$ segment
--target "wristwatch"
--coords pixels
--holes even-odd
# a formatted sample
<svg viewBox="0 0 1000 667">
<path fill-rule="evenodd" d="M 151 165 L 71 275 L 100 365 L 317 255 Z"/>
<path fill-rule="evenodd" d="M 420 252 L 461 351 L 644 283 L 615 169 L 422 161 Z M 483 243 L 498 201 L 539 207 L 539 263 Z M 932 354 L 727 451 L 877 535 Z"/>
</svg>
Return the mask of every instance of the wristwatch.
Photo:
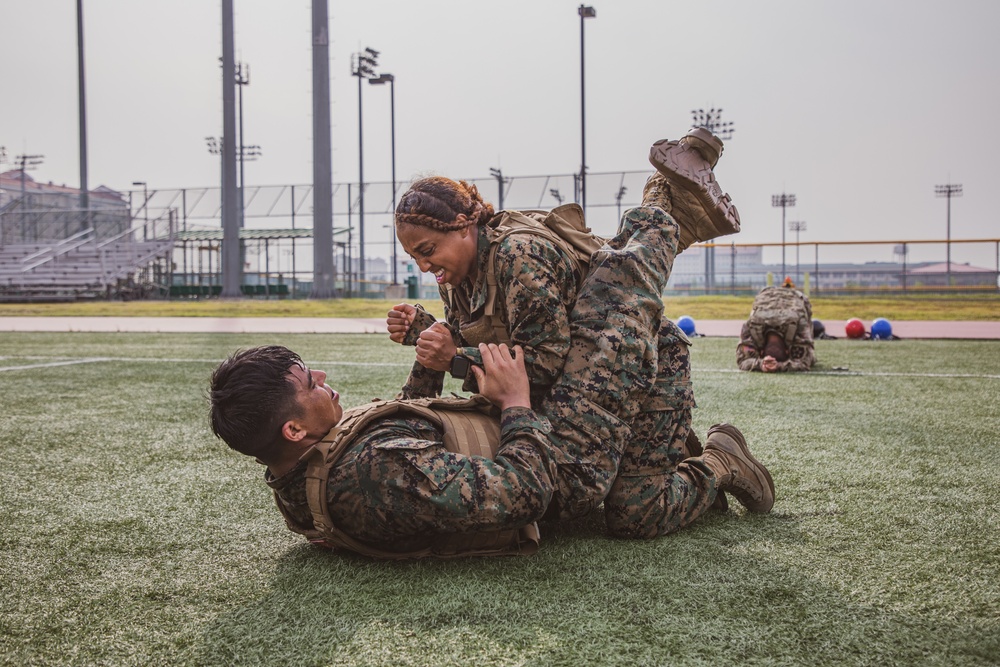
<svg viewBox="0 0 1000 667">
<path fill-rule="evenodd" d="M 460 355 L 456 355 L 451 359 L 450 369 L 450 373 L 453 378 L 465 379 L 469 373 L 469 369 L 472 363 L 468 358 Z"/>
</svg>

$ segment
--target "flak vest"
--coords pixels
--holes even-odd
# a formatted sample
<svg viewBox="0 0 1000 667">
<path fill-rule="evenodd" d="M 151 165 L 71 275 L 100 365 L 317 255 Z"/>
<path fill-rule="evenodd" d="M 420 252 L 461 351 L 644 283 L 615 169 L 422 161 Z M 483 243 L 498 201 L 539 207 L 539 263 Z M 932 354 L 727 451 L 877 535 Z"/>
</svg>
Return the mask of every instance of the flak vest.
<svg viewBox="0 0 1000 667">
<path fill-rule="evenodd" d="M 774 331 L 781 335 L 786 345 L 790 348 L 798 330 L 808 332 L 811 339 L 812 321 L 811 303 L 808 298 L 797 289 L 781 286 L 773 286 L 762 289 L 755 298 L 748 322 L 750 335 L 754 343 L 759 349 L 765 346 L 767 331 Z"/>
<path fill-rule="evenodd" d="M 571 262 L 579 281 L 586 275 L 591 255 L 604 244 L 604 239 L 594 235 L 585 223 L 583 210 L 579 205 L 573 203 L 563 205 L 552 210 L 502 211 L 486 224 L 485 230 L 490 243 L 486 265 L 486 278 L 487 295 L 482 315 L 475 319 L 468 300 L 457 298 L 451 285 L 446 286 L 446 304 L 459 314 L 460 332 L 467 345 L 476 346 L 482 343 L 511 344 L 508 328 L 508 318 L 502 295 L 499 293 L 496 275 L 496 256 L 500 243 L 513 233 L 535 234 L 553 242 Z"/>
<path fill-rule="evenodd" d="M 451 452 L 493 459 L 500 444 L 499 410 L 482 397 L 477 395 L 470 398 L 432 398 L 409 400 L 376 401 L 348 411 L 341 422 L 302 456 L 307 461 L 306 480 L 306 496 L 313 520 L 312 529 L 299 524 L 283 505 L 276 491 L 274 497 L 289 529 L 305 536 L 313 543 L 333 549 L 343 549 L 371 557 L 390 560 L 426 558 L 457 558 L 470 556 L 531 555 L 537 552 L 540 539 L 537 523 L 510 530 L 444 535 L 431 547 L 409 552 L 387 551 L 353 538 L 335 526 L 330 515 L 327 499 L 329 474 L 339 459 L 369 424 L 376 420 L 397 417 L 422 417 L 442 430 L 445 449 Z"/>
</svg>

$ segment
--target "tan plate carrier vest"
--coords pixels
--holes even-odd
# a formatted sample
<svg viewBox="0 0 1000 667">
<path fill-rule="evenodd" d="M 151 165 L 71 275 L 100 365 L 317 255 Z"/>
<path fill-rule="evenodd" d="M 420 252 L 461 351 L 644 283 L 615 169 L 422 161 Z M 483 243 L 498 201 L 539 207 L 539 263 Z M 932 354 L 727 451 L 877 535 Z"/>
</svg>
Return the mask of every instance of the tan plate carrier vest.
<svg viewBox="0 0 1000 667">
<path fill-rule="evenodd" d="M 288 513 L 275 491 L 275 500 L 290 530 L 304 535 L 313 543 L 330 548 L 344 549 L 375 558 L 397 560 L 431 557 L 440 558 L 503 555 L 532 555 L 537 552 L 540 536 L 536 522 L 518 529 L 461 534 L 441 535 L 432 547 L 410 552 L 393 552 L 380 549 L 349 536 L 333 524 L 327 503 L 328 481 L 330 471 L 343 454 L 372 421 L 386 418 L 414 416 L 424 418 L 442 430 L 445 449 L 451 452 L 494 458 L 500 442 L 499 411 L 483 397 L 477 395 L 470 398 L 431 398 L 412 400 L 377 401 L 348 411 L 341 422 L 302 456 L 307 461 L 306 494 L 314 525 L 312 529 L 302 526 Z"/>
<path fill-rule="evenodd" d="M 759 349 L 765 346 L 767 331 L 774 331 L 783 337 L 785 343 L 790 349 L 798 330 L 811 339 L 812 323 L 811 303 L 805 295 L 797 289 L 781 286 L 772 286 L 762 289 L 755 298 L 748 323 L 750 336 L 754 343 Z"/>
<path fill-rule="evenodd" d="M 469 303 L 455 298 L 451 284 L 445 287 L 448 307 L 458 311 L 462 337 L 470 345 L 475 346 L 481 343 L 511 344 L 508 329 L 506 310 L 503 306 L 503 296 L 499 294 L 496 275 L 496 256 L 500 243 L 508 236 L 514 233 L 527 233 L 544 237 L 557 246 L 572 263 L 580 281 L 587 272 L 591 255 L 604 244 L 604 239 L 594 235 L 585 223 L 583 210 L 578 204 L 570 203 L 558 207 L 552 210 L 502 211 L 487 223 L 486 230 L 490 246 L 486 269 L 487 296 L 483 316 L 473 321 Z"/>
</svg>

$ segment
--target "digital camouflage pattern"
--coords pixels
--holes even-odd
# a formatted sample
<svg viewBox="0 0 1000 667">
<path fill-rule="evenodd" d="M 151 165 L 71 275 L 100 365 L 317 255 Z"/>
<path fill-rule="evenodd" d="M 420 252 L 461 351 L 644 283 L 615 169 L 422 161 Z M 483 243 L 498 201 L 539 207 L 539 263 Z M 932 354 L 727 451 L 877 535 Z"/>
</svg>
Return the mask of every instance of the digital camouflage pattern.
<svg viewBox="0 0 1000 667">
<path fill-rule="evenodd" d="M 532 391 L 532 404 L 537 406 L 541 398 L 552 385 L 561 371 L 570 344 L 569 311 L 576 299 L 581 276 L 577 263 L 552 241 L 536 234 L 515 232 L 505 236 L 496 246 L 494 272 L 499 296 L 498 315 L 506 327 L 511 345 L 522 345 Z M 459 353 L 480 364 L 479 342 L 497 342 L 490 326 L 474 326 L 482 317 L 488 302 L 487 279 L 492 230 L 482 226 L 479 231 L 479 266 L 475 283 L 467 281 L 453 288 L 451 295 L 457 306 L 448 307 L 446 290 L 442 289 L 446 321 L 453 330 Z M 476 392 L 475 381 L 471 377 L 463 389 Z"/>
<path fill-rule="evenodd" d="M 690 458 L 702 452 L 690 450 L 691 411 L 695 404 L 690 372 L 690 352 L 687 338 L 671 320 L 664 320 L 658 336 L 658 371 L 653 390 L 632 425 L 633 439 L 626 444 L 616 480 L 605 502 L 605 518 L 610 532 L 621 537 L 648 538 L 673 532 L 691 523 L 708 509 L 714 500 L 715 484 L 711 471 L 701 462 Z"/>
<path fill-rule="evenodd" d="M 710 472 L 698 462 L 681 463 L 690 456 L 686 443 L 691 424 L 691 410 L 695 405 L 690 375 L 689 341 L 674 323 L 662 318 L 662 288 L 672 269 L 677 230 L 674 221 L 659 208 L 643 207 L 627 210 L 613 251 L 604 252 L 593 264 L 572 315 L 573 343 L 564 372 L 541 409 L 553 424 L 551 455 L 558 464 L 556 499 L 547 516 L 571 518 L 587 513 L 604 501 L 609 530 L 617 535 L 649 537 L 669 533 L 695 520 L 715 499 L 715 484 Z M 443 375 L 415 365 L 401 396 L 440 389 L 434 379 Z M 671 230 L 654 236 L 641 231 L 648 228 Z M 638 238 L 629 243 L 630 234 L 638 230 Z"/>
<path fill-rule="evenodd" d="M 737 364 L 741 371 L 760 371 L 764 346 L 768 332 L 773 331 L 782 336 L 789 351 L 789 360 L 778 363 L 777 371 L 809 371 L 815 363 L 815 356 L 812 321 L 812 310 L 811 303 L 806 295 L 793 287 L 772 286 L 762 289 L 754 299 L 750 317 L 741 327 L 741 338 L 737 348 Z"/>
<path fill-rule="evenodd" d="M 688 454 L 686 442 L 690 427 L 690 410 L 694 405 L 687 340 L 674 324 L 662 318 L 662 292 L 671 273 L 678 236 L 677 224 L 660 208 L 640 207 L 625 211 L 619 234 L 591 259 L 591 268 L 571 315 L 572 345 L 562 376 L 541 408 L 552 425 L 552 440 L 557 467 L 555 502 L 548 515 L 566 519 L 582 515 L 604 502 L 609 531 L 621 536 L 648 537 L 669 533 L 697 518 L 715 499 L 715 481 L 710 470 L 699 462 L 680 463 Z"/>
<path fill-rule="evenodd" d="M 595 254 L 568 322 L 571 333 L 566 366 L 542 404 L 541 417 L 525 407 L 503 411 L 500 446 L 495 461 L 448 452 L 439 429 L 425 419 L 393 418 L 370 424 L 329 473 L 328 500 L 332 520 L 343 531 L 384 551 L 417 551 L 431 547 L 442 535 L 520 527 L 538 519 L 548 505 L 546 516 L 567 519 L 587 514 L 608 498 L 608 528 L 618 535 L 645 537 L 663 534 L 690 522 L 709 507 L 715 498 L 715 477 L 698 459 L 683 460 L 693 401 L 687 345 L 683 335 L 663 317 L 662 293 L 671 271 L 677 240 L 677 224 L 659 208 L 634 208 L 624 213 L 619 234 Z M 304 527 L 313 521 L 305 493 L 305 463 L 280 478 L 266 477 L 287 515 Z"/>
<path fill-rule="evenodd" d="M 412 552 L 432 548 L 446 535 L 519 528 L 540 518 L 553 493 L 554 462 L 548 457 L 545 443 L 547 424 L 527 408 L 508 409 L 501 415 L 500 446 L 494 459 L 458 454 L 446 449 L 440 428 L 427 419 L 409 416 L 379 419 L 367 425 L 332 468 L 327 486 L 330 520 L 343 532 L 376 548 L 394 552 Z M 280 478 L 265 477 L 287 516 L 304 530 L 313 527 L 313 520 L 306 496 L 305 461 Z"/>
</svg>

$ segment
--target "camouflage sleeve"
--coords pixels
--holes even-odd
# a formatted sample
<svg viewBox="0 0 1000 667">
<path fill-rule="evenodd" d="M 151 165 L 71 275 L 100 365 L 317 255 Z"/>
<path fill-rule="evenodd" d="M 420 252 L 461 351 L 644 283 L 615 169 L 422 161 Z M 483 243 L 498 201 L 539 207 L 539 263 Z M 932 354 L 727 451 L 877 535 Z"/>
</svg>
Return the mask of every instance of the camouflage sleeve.
<svg viewBox="0 0 1000 667">
<path fill-rule="evenodd" d="M 523 347 L 530 381 L 534 385 L 548 386 L 554 383 L 560 373 L 570 346 L 569 312 L 576 301 L 579 277 L 572 261 L 550 241 L 537 235 L 515 233 L 507 237 L 499 246 L 496 256 L 496 272 L 499 289 L 503 293 L 508 316 L 508 328 L 512 343 Z"/>
<path fill-rule="evenodd" d="M 403 345 L 416 346 L 420 333 L 427 329 L 436 322 L 436 318 L 419 304 L 415 304 L 416 313 L 413 321 L 407 330 L 402 343 Z"/>
<path fill-rule="evenodd" d="M 796 340 L 791 344 L 790 349 L 789 360 L 779 363 L 779 371 L 801 372 L 810 370 L 815 362 L 815 357 L 814 346 L 810 340 L 808 343 Z"/>
<path fill-rule="evenodd" d="M 401 390 L 396 396 L 397 399 L 408 399 L 440 396 L 443 389 L 445 373 L 428 369 L 417 362 L 414 362 L 406 381 Z"/>
<path fill-rule="evenodd" d="M 737 347 L 737 362 L 738 366 L 741 371 L 761 371 L 761 359 L 758 351 L 751 337 L 750 333 L 749 322 L 745 322 L 742 327 L 741 332 L 741 337 Z"/>
<path fill-rule="evenodd" d="M 807 318 L 800 321 L 789 349 L 789 360 L 778 365 L 780 371 L 802 372 L 810 370 L 815 362 L 815 355 L 811 319 Z M 811 307 L 806 299 L 807 314 L 811 312 Z"/>
<path fill-rule="evenodd" d="M 353 476 L 337 488 L 331 488 L 330 514 L 337 525 L 356 537 L 376 543 L 390 543 L 396 549 L 409 540 L 427 541 L 437 534 L 513 528 L 527 524 L 541 517 L 552 497 L 554 464 L 541 443 L 544 436 L 543 424 L 529 411 L 502 415 L 501 445 L 494 459 L 459 454 L 445 450 L 439 433 L 423 420 L 389 421 L 370 426 L 360 438 L 357 456 L 349 468 Z"/>
</svg>

